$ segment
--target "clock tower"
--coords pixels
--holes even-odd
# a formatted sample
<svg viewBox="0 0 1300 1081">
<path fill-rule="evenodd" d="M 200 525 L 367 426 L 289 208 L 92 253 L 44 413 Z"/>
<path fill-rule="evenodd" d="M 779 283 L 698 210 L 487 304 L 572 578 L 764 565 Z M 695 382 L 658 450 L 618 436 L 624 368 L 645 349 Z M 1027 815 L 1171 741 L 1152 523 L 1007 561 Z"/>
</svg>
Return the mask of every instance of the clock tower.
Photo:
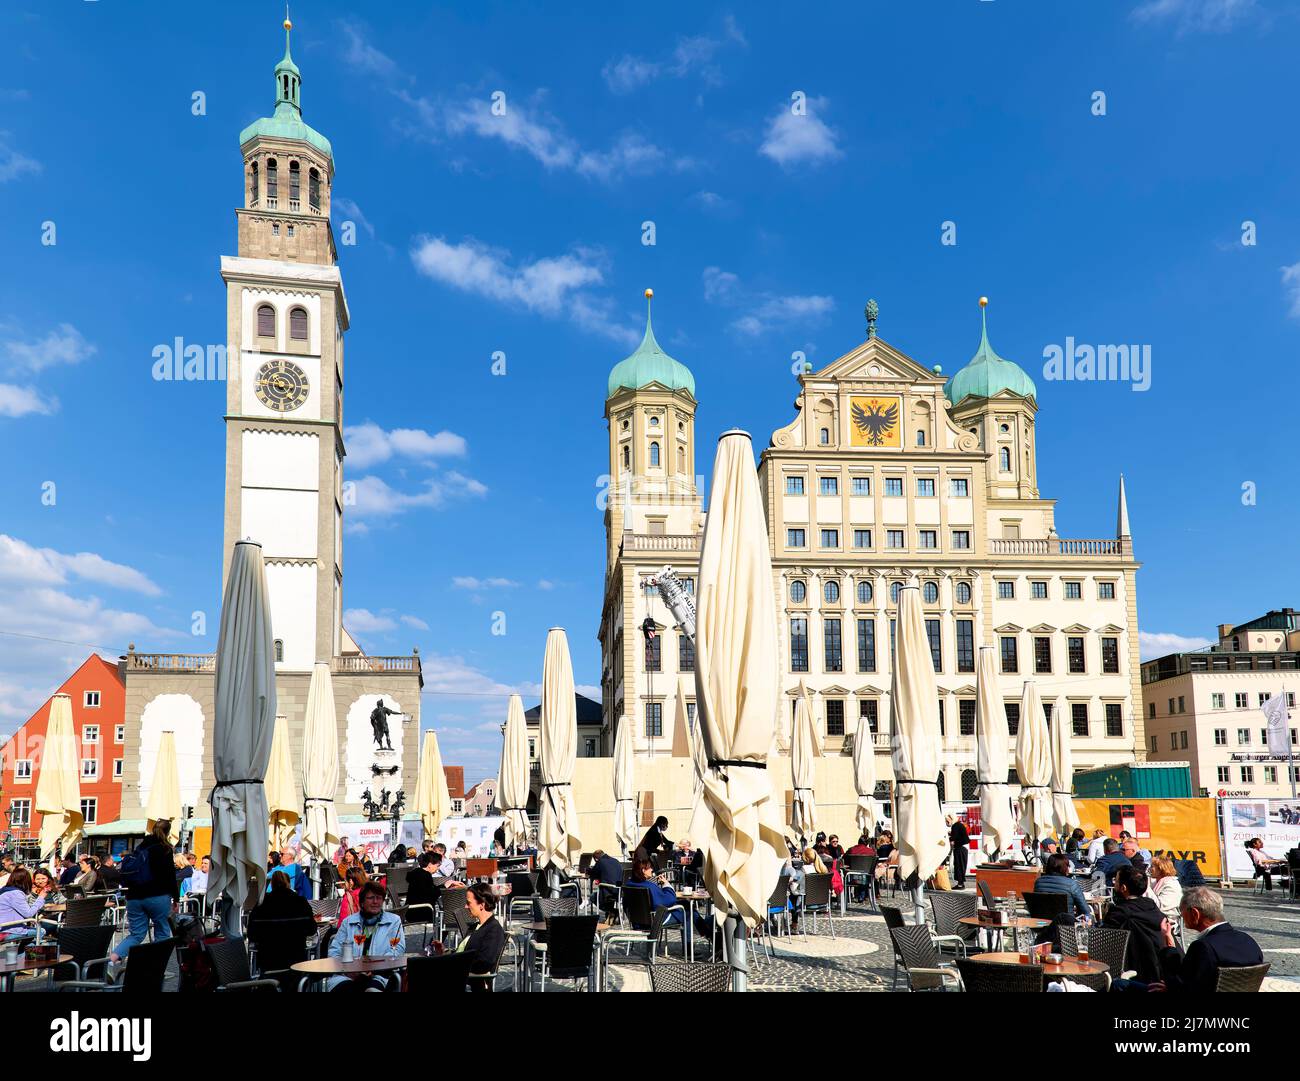
<svg viewBox="0 0 1300 1081">
<path fill-rule="evenodd" d="M 350 321 L 329 218 L 334 165 L 329 141 L 303 121 L 301 107 L 302 76 L 289 50 L 290 21 L 285 20 L 285 54 L 274 69 L 275 103 L 273 114 L 252 123 L 239 135 L 243 162 L 243 205 L 238 210 L 238 255 L 221 259 L 221 273 L 227 288 L 227 340 L 226 464 L 223 584 L 235 542 L 248 538 L 263 546 L 278 672 L 308 671 L 316 661 L 330 661 L 343 651 L 341 624 L 342 564 L 342 456 L 343 340 Z"/>
</svg>

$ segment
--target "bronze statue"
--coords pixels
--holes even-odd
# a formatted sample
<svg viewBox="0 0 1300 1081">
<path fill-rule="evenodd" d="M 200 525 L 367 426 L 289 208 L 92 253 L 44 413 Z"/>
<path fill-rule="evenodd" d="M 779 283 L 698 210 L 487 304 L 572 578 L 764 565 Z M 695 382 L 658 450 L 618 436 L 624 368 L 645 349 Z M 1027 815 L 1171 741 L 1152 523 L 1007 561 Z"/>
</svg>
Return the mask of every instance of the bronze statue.
<svg viewBox="0 0 1300 1081">
<path fill-rule="evenodd" d="M 402 716 L 399 712 L 391 710 L 384 706 L 383 700 L 379 699 L 375 708 L 372 712 L 370 718 L 374 740 L 377 747 L 383 748 L 386 742 L 388 750 L 393 750 L 387 717 L 392 716 Z"/>
</svg>

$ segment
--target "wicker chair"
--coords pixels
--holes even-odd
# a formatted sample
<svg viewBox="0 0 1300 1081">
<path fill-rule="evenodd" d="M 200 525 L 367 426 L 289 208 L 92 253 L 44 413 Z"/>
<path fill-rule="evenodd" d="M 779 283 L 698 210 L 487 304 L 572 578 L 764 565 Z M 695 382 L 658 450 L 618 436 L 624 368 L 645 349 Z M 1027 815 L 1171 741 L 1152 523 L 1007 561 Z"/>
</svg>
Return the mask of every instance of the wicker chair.
<svg viewBox="0 0 1300 1081">
<path fill-rule="evenodd" d="M 730 992 L 732 988 L 732 971 L 728 964 L 712 963 L 689 964 L 673 962 L 651 967 L 650 971 L 651 991 L 656 992 L 687 993 L 714 992 Z"/>
<path fill-rule="evenodd" d="M 889 929 L 890 936 L 907 972 L 910 991 L 940 991 L 960 988 L 959 976 L 951 969 L 951 963 L 942 960 L 926 926 L 913 925 Z"/>
<path fill-rule="evenodd" d="M 441 893 L 439 901 L 440 912 L 439 917 L 439 936 L 445 939 L 448 927 L 459 928 L 456 915 L 457 910 L 464 911 L 467 903 L 468 890 L 459 888 L 444 888 Z"/>
<path fill-rule="evenodd" d="M 875 873 L 878 860 L 878 856 L 852 855 L 846 854 L 843 874 L 846 890 L 858 883 L 864 890 L 867 904 L 873 910 L 877 907 Z"/>
<path fill-rule="evenodd" d="M 80 980 L 90 979 L 94 968 L 108 964 L 108 955 L 116 930 L 111 924 L 95 926 L 61 927 L 57 939 L 60 954 L 71 954 L 72 960 L 56 966 L 52 971 L 52 979 L 56 984 L 69 979 Z"/>
<path fill-rule="evenodd" d="M 1130 932 L 1113 928 L 1093 927 L 1089 932 L 1089 958 L 1106 963 L 1112 979 L 1122 978 Z"/>
<path fill-rule="evenodd" d="M 341 898 L 334 897 L 310 901 L 313 913 L 318 916 L 324 916 L 333 921 L 337 921 L 341 904 Z"/>
<path fill-rule="evenodd" d="M 1077 958 L 1079 954 L 1079 933 L 1077 925 L 1062 925 L 1059 929 L 1059 935 L 1060 953 L 1064 956 Z"/>
<path fill-rule="evenodd" d="M 59 925 L 60 929 L 79 927 L 98 927 L 103 921 L 103 917 L 108 899 L 107 896 L 98 895 L 71 900 L 66 903 L 63 918 Z"/>
<path fill-rule="evenodd" d="M 541 991 L 545 992 L 547 976 L 554 980 L 581 980 L 589 978 L 594 960 L 596 927 L 599 918 L 592 915 L 551 916 L 547 921 L 547 951 L 541 955 Z"/>
<path fill-rule="evenodd" d="M 175 937 L 159 942 L 142 943 L 130 949 L 126 959 L 121 981 L 116 983 L 110 982 L 107 973 L 104 980 L 71 980 L 56 985 L 60 991 L 90 991 L 162 993 L 167 967 L 177 943 Z"/>
<path fill-rule="evenodd" d="M 835 938 L 832 914 L 832 876 L 828 873 L 821 874 L 806 874 L 804 880 L 804 889 L 800 909 L 803 916 L 811 915 L 814 920 L 824 914 L 830 929 L 831 939 Z M 806 918 L 801 924 L 801 928 L 806 938 Z M 814 934 L 818 926 L 814 921 Z"/>
<path fill-rule="evenodd" d="M 218 991 L 281 991 L 279 981 L 269 978 L 253 979 L 244 939 L 228 939 L 223 941 L 205 943 L 204 949 L 212 965 Z"/>
<path fill-rule="evenodd" d="M 1068 913 L 1070 900 L 1067 894 L 1043 893 L 1024 891 L 1023 896 L 1028 917 L 1055 921 L 1057 917 Z"/>
<path fill-rule="evenodd" d="M 979 928 L 958 922 L 962 918 L 977 915 L 978 898 L 975 894 L 935 891 L 930 895 L 935 927 L 934 940 L 941 953 L 945 945 L 951 945 L 957 955 L 966 956 L 969 948 L 978 945 Z"/>
<path fill-rule="evenodd" d="M 976 959 L 958 959 L 956 963 L 965 989 L 969 992 L 1023 992 L 1037 993 L 1044 991 L 1044 974 L 1041 966 L 1029 964 L 1022 965 L 983 961 Z"/>
<path fill-rule="evenodd" d="M 879 905 L 880 911 L 888 931 L 905 927 L 906 923 L 904 915 L 901 909 L 895 906 Z M 893 948 L 893 976 L 890 990 L 896 990 L 900 970 L 906 969 L 903 958 L 891 935 L 891 944 Z"/>
<path fill-rule="evenodd" d="M 1219 968 L 1215 992 L 1241 992 L 1252 993 L 1259 992 L 1263 981 L 1271 966 L 1269 962 L 1253 966 L 1231 967 Z"/>
<path fill-rule="evenodd" d="M 992 892 L 991 888 L 986 880 L 977 879 L 976 886 L 985 908 L 991 911 L 996 910 L 997 906 L 997 901 Z"/>
</svg>

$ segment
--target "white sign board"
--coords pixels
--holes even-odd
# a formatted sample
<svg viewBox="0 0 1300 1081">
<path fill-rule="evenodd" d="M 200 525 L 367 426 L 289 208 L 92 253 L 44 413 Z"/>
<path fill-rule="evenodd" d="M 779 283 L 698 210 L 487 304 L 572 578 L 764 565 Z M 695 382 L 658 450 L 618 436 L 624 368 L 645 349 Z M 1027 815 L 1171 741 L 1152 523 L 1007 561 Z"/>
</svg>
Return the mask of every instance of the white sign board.
<svg viewBox="0 0 1300 1081">
<path fill-rule="evenodd" d="M 1254 865 L 1245 847 L 1247 841 L 1257 837 L 1262 838 L 1264 854 L 1279 859 L 1285 859 L 1287 851 L 1300 845 L 1300 806 L 1293 800 L 1259 799 L 1222 799 L 1221 808 L 1227 876 L 1234 879 L 1248 879 L 1254 877 Z"/>
<path fill-rule="evenodd" d="M 494 833 L 504 821 L 503 815 L 493 817 L 455 817 L 444 819 L 438 830 L 437 839 L 446 845 L 448 854 L 454 856 L 458 845 L 464 841 L 469 857 L 480 858 L 487 857 Z"/>
</svg>

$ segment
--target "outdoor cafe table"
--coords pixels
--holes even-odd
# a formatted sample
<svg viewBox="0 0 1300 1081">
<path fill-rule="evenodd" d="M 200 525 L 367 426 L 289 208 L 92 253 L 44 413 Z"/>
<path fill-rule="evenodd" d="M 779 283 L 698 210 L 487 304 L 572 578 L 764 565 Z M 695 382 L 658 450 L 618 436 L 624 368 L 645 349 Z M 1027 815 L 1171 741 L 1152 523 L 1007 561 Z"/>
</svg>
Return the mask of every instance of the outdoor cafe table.
<svg viewBox="0 0 1300 1081">
<path fill-rule="evenodd" d="M 61 954 L 51 958 L 32 959 L 20 953 L 17 959 L 0 961 L 0 991 L 13 992 L 17 974 L 23 972 L 33 972 L 54 967 L 75 960 L 71 954 Z"/>
<path fill-rule="evenodd" d="M 327 957 L 300 962 L 291 966 L 291 971 L 308 977 L 317 983 L 330 977 L 340 975 L 355 976 L 403 970 L 407 964 L 407 955 L 383 957 L 364 957 L 347 962 L 335 957 Z"/>
<path fill-rule="evenodd" d="M 992 948 L 995 931 L 1000 944 L 1001 933 L 1009 929 L 1013 932 L 1013 946 L 1019 950 L 1019 931 L 1024 930 L 1039 930 L 1049 925 L 1050 921 L 1042 918 L 1018 917 L 1009 920 L 995 921 L 979 915 L 960 917 L 959 922 L 964 925 L 976 927 L 989 933 L 989 944 Z"/>
<path fill-rule="evenodd" d="M 694 959 L 694 940 L 695 936 L 694 917 L 694 906 L 698 903 L 706 903 L 711 901 L 711 896 L 707 891 L 694 890 L 677 892 L 676 897 L 677 901 L 686 904 L 686 928 L 685 960 L 690 964 Z M 714 942 L 711 934 L 710 939 L 710 961 L 714 960 Z"/>
<path fill-rule="evenodd" d="M 1060 976 L 1065 977 L 1083 975 L 1095 975 L 1108 971 L 1108 966 L 1105 962 L 1091 960 L 1083 961 L 1076 958 L 1065 957 L 1058 963 L 1049 963 L 1045 961 L 1038 966 L 1047 977 Z M 994 952 L 977 954 L 974 959 L 983 962 L 1010 964 L 1021 964 L 1021 953 Z"/>
</svg>

